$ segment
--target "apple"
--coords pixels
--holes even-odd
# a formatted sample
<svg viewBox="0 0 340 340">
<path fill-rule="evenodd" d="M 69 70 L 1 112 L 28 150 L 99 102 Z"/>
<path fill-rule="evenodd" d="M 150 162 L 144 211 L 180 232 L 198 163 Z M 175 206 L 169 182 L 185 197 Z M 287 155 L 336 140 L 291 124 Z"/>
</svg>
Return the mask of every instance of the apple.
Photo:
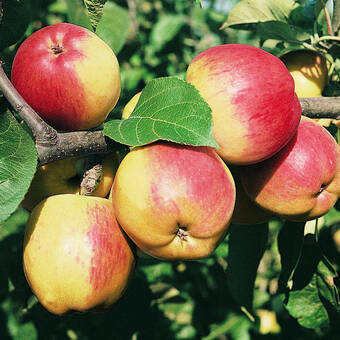
<svg viewBox="0 0 340 340">
<path fill-rule="evenodd" d="M 271 158 L 256 164 L 240 167 L 241 181 L 246 192 L 252 200 L 266 210 L 292 221 L 306 221 L 322 216 L 330 210 L 340 196 L 340 154 L 339 147 L 330 133 L 311 119 L 303 118 L 300 123 L 295 137 L 281 150 Z"/>
<path fill-rule="evenodd" d="M 191 61 L 186 73 L 186 79 L 199 90 L 202 97 L 209 105 L 212 111 L 213 127 L 213 134 L 220 148 L 217 152 L 228 163 L 243 165 L 259 162 L 272 156 L 288 143 L 295 133 L 301 117 L 301 108 L 294 90 L 294 81 L 288 70 L 280 59 L 267 52 L 255 47 L 241 44 L 226 44 L 210 48 L 202 52 Z"/>
<path fill-rule="evenodd" d="M 295 85 L 295 92 L 299 98 L 308 97 L 317 97 L 322 96 L 322 93 L 328 81 L 328 70 L 325 57 L 319 53 L 311 50 L 295 50 L 287 53 L 280 57 L 280 58 L 285 64 L 294 79 Z"/>
<path fill-rule="evenodd" d="M 55 314 L 61 315 L 69 311 L 84 311 L 96 309 L 106 309 L 120 298 L 126 289 L 135 266 L 135 256 L 126 237 L 116 221 L 112 204 L 108 199 L 80 195 L 64 194 L 49 197 L 34 208 L 29 218 L 25 229 L 23 259 L 23 266 L 25 275 L 30 286 L 40 302 L 46 309 Z"/>
<path fill-rule="evenodd" d="M 272 216 L 272 214 L 258 206 L 249 198 L 244 189 L 242 185 L 239 172 L 240 170 L 238 166 L 228 166 L 231 172 L 234 179 L 236 190 L 236 200 L 231 222 L 235 224 L 258 224 L 266 222 L 270 220 Z"/>
<path fill-rule="evenodd" d="M 104 122 L 109 113 L 117 103 L 121 89 L 119 65 L 116 56 L 108 45 L 92 32 L 82 27 L 67 23 L 58 23 L 43 28 L 30 35 L 20 46 L 15 56 L 12 67 L 11 79 L 14 86 L 20 94 L 35 111 L 48 123 L 57 129 L 66 130 L 82 130 L 92 128 Z"/>
<path fill-rule="evenodd" d="M 112 190 L 112 202 L 119 224 L 136 245 L 144 252 L 159 259 L 168 260 L 190 260 L 202 258 L 211 254 L 223 239 L 229 226 L 235 203 L 235 188 L 233 179 L 229 170 L 217 154 L 212 148 L 188 146 L 167 142 L 159 142 L 135 148 L 124 157 L 117 170 Z"/>
<path fill-rule="evenodd" d="M 85 168 L 86 158 L 76 157 L 78 158 L 71 158 L 55 161 L 39 167 L 36 172 L 29 188 L 21 204 L 21 206 L 30 211 L 41 201 L 50 196 L 58 194 L 76 194 L 80 192 L 80 188 L 81 178 L 78 171 L 78 168 Z M 102 165 L 102 175 L 99 183 L 96 188 L 91 194 L 92 196 L 105 197 L 109 194 L 113 182 L 114 176 L 119 164 L 118 155 L 115 153 L 111 153 L 103 158 Z"/>
<path fill-rule="evenodd" d="M 141 95 L 142 91 L 141 91 L 137 93 L 129 100 L 129 101 L 124 107 L 122 113 L 122 119 L 126 119 L 131 115 L 134 110 Z"/>
<path fill-rule="evenodd" d="M 326 59 L 323 55 L 315 51 L 309 50 L 295 50 L 284 54 L 280 58 L 285 64 L 294 79 L 295 85 L 295 92 L 299 98 L 310 97 L 321 97 L 324 89 L 328 81 L 328 71 Z M 320 125 L 328 127 L 332 122 L 336 123 L 336 121 L 331 119 L 313 119 Z"/>
</svg>

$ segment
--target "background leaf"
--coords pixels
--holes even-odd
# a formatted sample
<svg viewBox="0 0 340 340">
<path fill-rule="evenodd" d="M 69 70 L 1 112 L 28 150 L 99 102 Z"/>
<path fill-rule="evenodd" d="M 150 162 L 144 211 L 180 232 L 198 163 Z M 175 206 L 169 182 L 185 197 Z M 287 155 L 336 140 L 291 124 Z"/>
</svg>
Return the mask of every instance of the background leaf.
<svg viewBox="0 0 340 340">
<path fill-rule="evenodd" d="M 84 3 L 87 9 L 91 24 L 92 28 L 95 30 L 103 14 L 103 9 L 104 5 L 106 2 L 106 0 L 84 0 Z"/>
<path fill-rule="evenodd" d="M 232 295 L 238 304 L 245 307 L 248 312 L 252 313 L 252 309 L 254 285 L 258 267 L 261 259 L 265 250 L 268 238 L 268 223 L 262 223 L 264 224 L 252 225 L 231 225 L 230 229 L 229 244 L 229 253 L 227 259 L 228 266 L 226 271 L 227 283 Z"/>
<path fill-rule="evenodd" d="M 178 15 L 163 15 L 152 29 L 150 39 L 153 47 L 155 51 L 161 50 L 165 44 L 171 40 L 180 30 L 185 23 L 185 17 Z"/>
<path fill-rule="evenodd" d="M 279 233 L 278 238 L 278 248 L 281 258 L 281 271 L 279 279 L 279 290 L 285 290 L 291 279 L 297 266 L 302 252 L 304 239 L 304 230 L 305 222 L 294 222 L 286 221 L 282 227 Z"/>
<path fill-rule="evenodd" d="M 222 29 L 232 26 L 237 25 L 246 25 L 254 23 L 276 21 L 285 22 L 286 24 L 289 14 L 293 8 L 294 4 L 294 0 L 244 0 L 241 1 L 233 7 L 228 16 L 227 21 L 223 24 Z"/>
<path fill-rule="evenodd" d="M 2 17 L 0 27 L 0 50 L 13 44 L 22 38 L 29 24 L 31 19 L 30 0 L 6 0 L 2 5 L 3 16 Z M 20 18 L 20 20 L 17 19 Z"/>
<path fill-rule="evenodd" d="M 99 22 L 96 30 L 96 34 L 108 44 L 113 50 L 117 55 L 122 48 L 127 38 L 129 30 L 130 24 L 130 18 L 128 14 L 127 10 L 119 6 L 112 2 L 107 2 L 104 7 L 102 19 Z"/>
<path fill-rule="evenodd" d="M 127 10 L 119 6 L 112 2 L 106 2 L 103 8 L 101 19 L 96 27 L 96 34 L 107 43 L 116 54 L 121 50 L 126 40 L 129 31 L 130 19 Z M 75 24 L 85 27 L 93 31 L 91 24 L 90 18 L 84 4 L 81 0 L 66 0 L 68 10 L 67 15 L 69 22 Z"/>
<path fill-rule="evenodd" d="M 29 186 L 37 167 L 37 155 L 34 142 L 31 136 L 20 125 L 8 111 L 0 115 L 0 202 L 1 206 L 0 215 L 0 224 L 6 220 L 15 210 L 23 198 Z"/>
<path fill-rule="evenodd" d="M 159 140 L 165 140 L 180 143 L 194 145 L 205 145 L 214 147 L 218 147 L 212 135 L 212 126 L 211 111 L 209 107 L 201 97 L 196 89 L 190 84 L 184 81 L 174 77 L 168 77 L 155 79 L 149 82 L 143 91 L 134 111 L 128 119 L 124 120 L 112 120 L 104 124 L 104 134 L 109 137 L 120 143 L 132 146 L 138 146 L 150 143 Z"/>
</svg>

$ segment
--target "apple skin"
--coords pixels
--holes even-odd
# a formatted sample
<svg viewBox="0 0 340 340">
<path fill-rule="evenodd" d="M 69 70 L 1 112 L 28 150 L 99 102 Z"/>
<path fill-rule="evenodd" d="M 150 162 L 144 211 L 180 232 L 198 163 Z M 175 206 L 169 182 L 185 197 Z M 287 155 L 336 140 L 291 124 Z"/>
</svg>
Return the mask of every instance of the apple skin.
<svg viewBox="0 0 340 340">
<path fill-rule="evenodd" d="M 249 198 L 244 189 L 242 185 L 239 172 L 240 172 L 239 166 L 228 166 L 231 172 L 234 179 L 236 190 L 236 200 L 231 222 L 235 224 L 244 224 L 248 225 L 264 223 L 270 220 L 273 215 L 267 211 L 263 209 L 257 205 Z"/>
<path fill-rule="evenodd" d="M 229 170 L 214 150 L 208 147 L 195 147 L 166 142 L 158 142 L 142 147 L 137 147 L 128 153 L 122 161 L 117 171 L 112 190 L 112 201 L 118 222 L 127 234 L 141 250 L 150 255 L 163 260 L 190 260 L 202 258 L 210 255 L 224 238 L 233 212 L 235 200 L 235 188 L 233 179 Z"/>
<path fill-rule="evenodd" d="M 12 67 L 11 78 L 13 84 L 17 90 L 33 109 L 48 123 L 58 130 L 82 130 L 91 128 L 103 123 L 109 113 L 117 103 L 121 89 L 119 65 L 116 56 L 108 45 L 92 32 L 82 27 L 67 23 L 59 23 L 43 28 L 30 35 L 20 46 L 15 56 Z"/>
<path fill-rule="evenodd" d="M 326 60 L 324 56 L 314 51 L 308 50 L 296 50 L 287 53 L 280 57 L 280 58 L 285 64 L 294 79 L 295 85 L 295 92 L 299 98 L 308 97 L 317 97 L 322 96 L 322 93 L 328 81 L 328 70 Z"/>
<path fill-rule="evenodd" d="M 239 44 L 224 44 L 207 49 L 194 58 L 187 69 L 186 80 L 196 87 L 205 101 L 209 104 L 212 111 L 213 127 L 213 134 L 220 148 L 217 152 L 227 163 L 242 165 L 259 162 L 270 157 L 280 150 L 294 135 L 301 117 L 301 107 L 294 91 L 294 80 L 283 63 L 280 59 L 256 47 Z"/>
<path fill-rule="evenodd" d="M 106 309 L 120 298 L 124 292 L 134 271 L 135 263 L 135 255 L 118 223 L 115 218 L 112 204 L 108 199 L 86 196 L 65 194 L 52 196 L 48 198 L 35 207 L 30 216 L 25 229 L 23 259 L 23 267 L 28 283 L 42 305 L 52 313 L 60 315 L 70 311 L 84 311 L 96 309 Z"/>
<path fill-rule="evenodd" d="M 49 163 L 38 168 L 34 176 L 28 191 L 20 205 L 27 210 L 30 211 L 41 201 L 50 196 L 60 194 L 78 194 L 80 191 L 80 187 L 81 179 L 77 172 L 77 162 L 86 162 L 85 158 L 75 157 L 77 158 L 69 158 Z M 102 162 L 103 170 L 101 179 L 95 190 L 91 194 L 91 196 L 102 197 L 106 197 L 109 193 L 112 186 L 115 174 L 119 164 L 118 154 L 112 153 L 106 156 L 105 156 Z"/>
<path fill-rule="evenodd" d="M 134 110 L 141 95 L 142 91 L 141 91 L 137 93 L 129 100 L 129 101 L 124 107 L 122 113 L 122 119 L 126 119 L 131 115 Z"/>
<path fill-rule="evenodd" d="M 273 213 L 292 221 L 306 221 L 322 216 L 330 210 L 340 196 L 340 154 L 339 147 L 330 133 L 311 119 L 303 118 L 300 123 L 295 137 L 281 150 L 273 157 L 263 162 L 252 165 L 241 167 L 240 171 L 241 181 L 247 194 L 256 204 Z"/>
</svg>

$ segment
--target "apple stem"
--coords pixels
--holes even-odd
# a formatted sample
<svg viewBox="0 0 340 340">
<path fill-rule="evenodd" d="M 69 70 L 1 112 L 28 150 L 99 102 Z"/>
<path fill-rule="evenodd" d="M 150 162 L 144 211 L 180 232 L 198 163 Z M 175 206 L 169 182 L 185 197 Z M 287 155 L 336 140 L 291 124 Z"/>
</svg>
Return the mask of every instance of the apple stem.
<svg viewBox="0 0 340 340">
<path fill-rule="evenodd" d="M 80 185 L 80 195 L 86 195 L 84 196 L 90 195 L 94 192 L 98 185 L 101 179 L 103 172 L 103 168 L 102 164 L 97 164 L 92 167 L 92 168 L 88 170 L 84 173 L 83 178 Z"/>
</svg>

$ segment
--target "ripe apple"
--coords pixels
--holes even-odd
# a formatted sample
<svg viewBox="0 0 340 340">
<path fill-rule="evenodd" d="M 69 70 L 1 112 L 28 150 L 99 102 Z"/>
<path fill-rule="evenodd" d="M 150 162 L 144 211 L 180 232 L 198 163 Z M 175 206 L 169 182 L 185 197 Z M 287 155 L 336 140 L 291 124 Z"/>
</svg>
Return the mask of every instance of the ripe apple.
<svg viewBox="0 0 340 340">
<path fill-rule="evenodd" d="M 142 251 L 157 258 L 167 260 L 183 260 L 203 258 L 211 254 L 224 237 L 231 218 L 235 202 L 235 188 L 233 179 L 229 170 L 213 149 L 208 147 L 197 147 L 180 145 L 168 142 L 159 142 L 141 147 L 137 147 L 128 153 L 122 161 L 117 171 L 112 190 L 112 200 L 118 222 L 127 234 Z"/>
<path fill-rule="evenodd" d="M 57 129 L 66 130 L 78 130 L 89 129 L 102 123 L 116 104 L 120 93 L 120 75 L 119 66 L 116 56 L 108 45 L 92 32 L 82 27 L 67 23 L 58 23 L 43 28 L 30 35 L 20 46 L 15 56 L 12 67 L 11 80 L 16 89 L 34 110 L 48 123 Z"/>
<path fill-rule="evenodd" d="M 81 311 L 107 308 L 121 297 L 126 288 L 135 266 L 135 259 L 134 254 L 123 232 L 116 221 L 112 204 L 109 200 L 102 198 L 78 195 L 64 194 L 49 197 L 33 209 L 26 226 L 24 240 L 23 263 L 24 271 L 29 284 L 41 304 L 52 313 L 63 314 L 70 310 Z"/>
<path fill-rule="evenodd" d="M 141 91 L 137 93 L 129 100 L 129 101 L 125 106 L 123 109 L 122 114 L 122 119 L 127 119 L 131 114 L 135 108 L 139 99 L 141 95 L 142 91 Z"/>
<path fill-rule="evenodd" d="M 269 221 L 272 216 L 272 214 L 258 206 L 249 198 L 244 189 L 241 182 L 239 171 L 240 171 L 238 166 L 228 166 L 231 172 L 234 179 L 236 190 L 236 199 L 235 206 L 232 217 L 231 222 L 235 224 L 256 224 L 263 223 Z"/>
<path fill-rule="evenodd" d="M 317 97 L 322 96 L 322 93 L 328 81 L 328 70 L 326 60 L 324 56 L 317 52 L 309 50 L 295 50 L 287 53 L 280 57 L 280 58 L 285 64 L 294 79 L 295 85 L 295 92 L 299 98 L 308 97 Z"/>
<path fill-rule="evenodd" d="M 281 150 L 271 158 L 260 163 L 248 166 L 240 167 L 241 181 L 246 192 L 252 200 L 265 209 L 292 221 L 307 221 L 321 216 L 330 210 L 340 195 L 340 154 L 339 147 L 333 137 L 327 130 L 310 119 L 304 117 L 300 123 L 295 137 Z"/>
<path fill-rule="evenodd" d="M 75 194 L 79 193 L 80 189 L 81 178 L 78 172 L 78 167 L 82 168 L 85 167 L 86 158 L 78 158 L 69 158 L 49 163 L 38 168 L 36 172 L 29 188 L 21 204 L 21 206 L 30 211 L 40 202 L 44 199 L 50 196 L 60 194 Z M 105 156 L 102 162 L 103 169 L 99 184 L 90 196 L 105 197 L 109 194 L 117 168 L 119 163 L 117 154 L 113 153 Z"/>
<path fill-rule="evenodd" d="M 209 105 L 212 111 L 213 127 L 213 134 L 220 148 L 217 152 L 228 163 L 243 165 L 259 162 L 273 155 L 283 147 L 294 135 L 301 117 L 301 107 L 294 91 L 294 80 L 283 63 L 280 59 L 256 47 L 239 44 L 224 44 L 207 49 L 194 58 L 187 69 L 186 79 L 198 89 L 201 95 Z"/>
</svg>

